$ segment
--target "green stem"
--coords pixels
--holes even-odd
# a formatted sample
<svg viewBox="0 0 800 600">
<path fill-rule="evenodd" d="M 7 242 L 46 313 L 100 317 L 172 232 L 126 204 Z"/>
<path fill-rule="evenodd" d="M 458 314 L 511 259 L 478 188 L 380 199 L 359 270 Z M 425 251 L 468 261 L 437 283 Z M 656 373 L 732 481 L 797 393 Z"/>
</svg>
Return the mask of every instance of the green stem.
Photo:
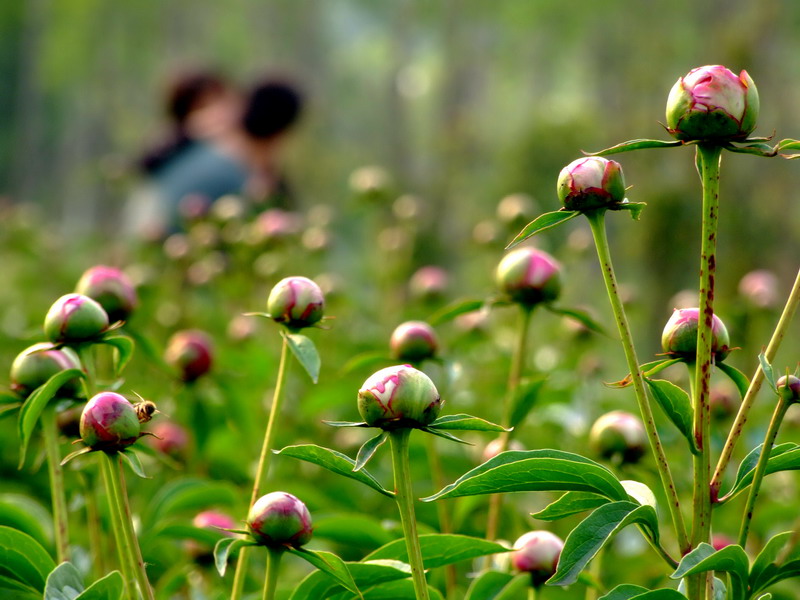
<svg viewBox="0 0 800 600">
<path fill-rule="evenodd" d="M 390 432 L 390 437 L 395 484 L 396 500 L 400 514 L 409 560 L 412 571 L 413 582 L 417 600 L 429 600 L 428 590 L 418 536 L 414 507 L 414 502 L 409 464 L 408 446 L 411 429 L 401 428 Z"/>
<path fill-rule="evenodd" d="M 717 500 L 722 482 L 722 478 L 731 458 L 733 451 L 746 423 L 751 407 L 765 379 L 765 375 L 759 364 L 746 392 L 719 459 L 710 484 L 712 501 Z M 800 270 L 798 273 L 786 304 L 767 347 L 765 351 L 765 357 L 770 364 L 772 362 L 789 327 L 800 301 Z"/>
<path fill-rule="evenodd" d="M 781 398 L 775 409 L 765 437 L 748 496 L 738 540 L 740 546 L 745 547 L 751 523 L 756 502 L 772 448 L 778 433 L 780 425 L 790 404 L 785 398 Z"/>
<path fill-rule="evenodd" d="M 102 532 L 102 527 L 98 507 L 96 491 L 94 483 L 96 480 L 95 473 L 88 468 L 82 470 L 86 511 L 86 517 L 93 570 L 96 579 L 105 576 L 109 569 L 105 566 L 107 557 L 104 547 Z"/>
<path fill-rule="evenodd" d="M 277 586 L 279 567 L 282 556 L 282 551 L 270 548 L 268 548 L 268 552 L 265 581 L 263 591 L 262 600 L 273 600 Z"/>
<path fill-rule="evenodd" d="M 447 483 L 444 476 L 440 456 L 437 447 L 437 437 L 429 435 L 424 437 L 426 441 L 428 461 L 432 480 L 436 490 L 442 489 Z M 453 533 L 451 514 L 453 506 L 443 502 L 437 502 L 437 513 L 440 531 L 443 534 L 449 534 Z M 457 583 L 457 575 L 455 565 L 452 564 L 445 566 L 445 585 L 447 597 L 451 598 L 456 591 Z"/>
<path fill-rule="evenodd" d="M 267 477 L 278 417 L 281 410 L 284 383 L 288 365 L 289 347 L 287 337 L 283 337 L 282 347 L 276 382 L 267 426 L 262 446 L 249 506 L 252 506 L 261 495 L 261 488 Z M 237 562 L 231 596 L 231 600 L 238 600 L 242 597 L 250 547 L 245 546 L 240 551 Z"/>
<path fill-rule="evenodd" d="M 519 386 L 527 359 L 528 339 L 531 319 L 534 307 L 530 305 L 520 305 L 520 313 L 519 334 L 517 338 L 508 379 L 506 394 L 504 399 L 503 412 L 501 424 L 505 428 L 509 428 L 513 409 Z M 486 539 L 495 540 L 498 534 L 503 496 L 499 494 L 494 494 L 490 497 L 487 521 L 487 528 Z M 499 437 L 500 441 L 498 453 L 506 450 L 510 439 L 510 432 L 502 432 Z"/>
<path fill-rule="evenodd" d="M 605 215 L 603 210 L 586 214 L 591 227 L 607 292 L 617 325 L 628 367 L 630 371 L 636 398 L 663 487 L 668 500 L 668 504 L 681 554 L 688 552 L 690 548 L 685 525 L 681 511 L 679 499 L 665 453 L 656 429 L 652 409 L 647 394 L 626 315 L 618 290 L 618 286 L 611 259 L 605 227 Z"/>
<path fill-rule="evenodd" d="M 51 406 L 47 406 L 42 415 L 42 425 L 44 441 L 48 465 L 55 535 L 56 551 L 58 563 L 69 561 L 68 513 L 66 503 L 63 470 L 60 464 L 61 459 L 58 441 L 58 431 L 55 408 Z"/>
<path fill-rule="evenodd" d="M 529 589 L 528 594 L 528 600 L 537 600 L 538 594 L 538 588 L 537 588 L 532 585 L 527 589 Z"/>
<path fill-rule="evenodd" d="M 101 470 L 109 506 L 109 518 L 111 525 L 114 542 L 117 552 L 120 569 L 123 576 L 128 600 L 138 600 L 140 596 L 137 591 L 135 572 L 127 550 L 127 546 L 124 542 L 126 536 L 122 530 L 123 515 L 119 511 L 119 505 L 116 498 L 113 469 L 113 459 L 101 451 L 100 455 Z"/>
</svg>

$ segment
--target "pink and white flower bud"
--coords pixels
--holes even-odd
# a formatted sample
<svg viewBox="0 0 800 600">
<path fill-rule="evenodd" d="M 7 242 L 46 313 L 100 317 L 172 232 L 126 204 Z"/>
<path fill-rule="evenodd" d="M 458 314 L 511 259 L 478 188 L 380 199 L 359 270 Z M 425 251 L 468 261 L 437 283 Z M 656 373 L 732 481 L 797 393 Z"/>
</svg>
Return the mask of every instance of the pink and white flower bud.
<svg viewBox="0 0 800 600">
<path fill-rule="evenodd" d="M 184 330 L 176 333 L 169 339 L 165 354 L 165 361 L 171 366 L 177 370 L 182 380 L 188 382 L 194 381 L 209 372 L 213 364 L 213 346 L 211 338 L 204 332 L 197 330 Z"/>
<path fill-rule="evenodd" d="M 434 384 L 426 374 L 408 365 L 398 365 L 377 371 L 365 381 L 358 393 L 358 410 L 367 425 L 389 429 L 404 427 L 423 427 L 429 425 L 438 417 L 442 404 L 440 396 Z"/>
<path fill-rule="evenodd" d="M 73 293 L 61 297 L 50 308 L 45 318 L 44 325 L 45 336 L 53 343 L 74 343 L 88 341 L 98 337 L 108 328 L 109 322 L 108 316 L 100 304 L 91 298 L 85 295 Z"/>
<path fill-rule="evenodd" d="M 738 287 L 738 291 L 749 303 L 758 308 L 764 309 L 775 308 L 778 302 L 778 290 L 779 284 L 777 276 L 769 270 L 758 269 L 747 273 L 740 281 Z"/>
<path fill-rule="evenodd" d="M 80 362 L 77 355 L 70 349 L 66 347 L 56 349 L 52 343 L 42 342 L 29 347 L 19 354 L 13 361 L 10 372 L 11 390 L 23 397 L 27 397 L 37 388 L 44 384 L 54 375 L 64 370 L 81 368 Z M 66 383 L 61 389 L 59 393 L 70 396 L 74 395 L 79 388 L 77 379 Z"/>
<path fill-rule="evenodd" d="M 135 442 L 140 437 L 140 424 L 135 407 L 125 397 L 113 392 L 103 392 L 96 395 L 88 401 L 82 412 L 80 423 L 80 432 L 83 443 L 95 450 L 102 450 L 108 452 L 121 450 Z"/>
<path fill-rule="evenodd" d="M 324 311 L 324 296 L 319 286 L 313 281 L 305 277 L 295 276 L 285 278 L 278 282 L 271 291 L 267 303 L 267 309 L 273 320 L 284 325 L 290 329 L 296 330 L 312 326 L 322 319 Z"/>
<path fill-rule="evenodd" d="M 530 247 L 525 247 L 516 249 L 505 255 L 499 264 L 496 271 L 496 281 L 499 289 L 514 302 L 527 306 L 533 306 L 555 300 L 561 292 L 561 281 L 560 266 L 552 256 L 541 250 Z"/>
<path fill-rule="evenodd" d="M 106 312 L 110 321 L 123 321 L 128 319 L 138 304 L 138 299 L 135 288 L 123 271 L 113 267 L 98 265 L 86 270 L 79 280 L 75 291 L 96 300 Z"/>
<path fill-rule="evenodd" d="M 647 436 L 643 425 L 640 419 L 632 414 L 622 411 L 612 411 L 598 418 L 593 425 L 589 434 L 589 442 L 594 451 L 600 456 L 606 459 L 620 458 L 623 463 L 635 463 L 645 454 L 647 443 Z"/>
<path fill-rule="evenodd" d="M 696 353 L 699 309 L 695 308 L 675 309 L 662 332 L 662 348 L 664 352 L 691 361 L 695 361 Z M 722 321 L 717 316 L 713 314 L 712 325 L 712 355 L 716 361 L 723 361 L 730 352 L 730 339 L 727 329 Z"/>
<path fill-rule="evenodd" d="M 724 66 L 714 65 L 696 68 L 677 81 L 671 90 L 667 102 L 666 115 L 668 131 L 677 139 L 685 141 L 732 141 L 745 139 L 755 128 L 759 110 L 759 97 L 755 84 L 744 69 L 738 76 Z"/>
<path fill-rule="evenodd" d="M 515 569 L 522 572 L 530 573 L 533 587 L 539 587 L 556 572 L 558 561 L 564 545 L 563 541 L 557 535 L 545 530 L 529 531 L 520 537 L 514 544 L 511 560 Z"/>
<path fill-rule="evenodd" d="M 247 518 L 247 527 L 256 542 L 262 545 L 277 549 L 287 547 L 299 548 L 310 541 L 313 531 L 310 513 L 304 503 L 294 496 L 284 492 L 272 492 L 258 499 L 251 508 Z"/>
<path fill-rule="evenodd" d="M 420 268 L 413 274 L 409 282 L 409 290 L 412 297 L 426 301 L 436 300 L 444 296 L 448 290 L 449 284 L 449 276 L 446 270 L 438 266 L 429 265 Z"/>
<path fill-rule="evenodd" d="M 390 346 L 392 357 L 398 360 L 412 362 L 417 362 L 435 357 L 439 345 L 435 330 L 428 323 L 421 321 L 408 321 L 398 326 L 391 335 Z"/>
<path fill-rule="evenodd" d="M 586 157 L 575 160 L 561 170 L 557 184 L 557 191 L 559 198 L 567 210 L 583 211 L 615 206 L 623 202 L 625 198 L 625 183 L 621 165 L 615 161 L 599 157 Z"/>
</svg>

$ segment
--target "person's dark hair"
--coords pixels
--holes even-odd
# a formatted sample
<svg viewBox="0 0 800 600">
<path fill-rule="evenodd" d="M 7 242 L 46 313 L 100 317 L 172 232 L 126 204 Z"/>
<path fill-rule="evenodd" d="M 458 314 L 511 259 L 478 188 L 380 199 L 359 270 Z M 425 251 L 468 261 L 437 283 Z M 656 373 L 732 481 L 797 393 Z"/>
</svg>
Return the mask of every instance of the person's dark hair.
<svg viewBox="0 0 800 600">
<path fill-rule="evenodd" d="M 263 81 L 255 86 L 248 96 L 247 102 L 242 119 L 242 126 L 247 133 L 256 138 L 265 139 L 276 135 L 290 128 L 298 119 L 302 111 L 304 101 L 302 94 L 298 88 L 287 81 L 273 79 Z"/>
<path fill-rule="evenodd" d="M 198 104 L 203 101 L 208 94 L 221 94 L 229 85 L 225 78 L 211 71 L 196 71 L 183 73 L 174 77 L 168 86 L 166 92 L 166 101 L 165 106 L 167 113 L 179 127 L 185 123 L 186 119 L 192 111 L 198 108 Z"/>
</svg>

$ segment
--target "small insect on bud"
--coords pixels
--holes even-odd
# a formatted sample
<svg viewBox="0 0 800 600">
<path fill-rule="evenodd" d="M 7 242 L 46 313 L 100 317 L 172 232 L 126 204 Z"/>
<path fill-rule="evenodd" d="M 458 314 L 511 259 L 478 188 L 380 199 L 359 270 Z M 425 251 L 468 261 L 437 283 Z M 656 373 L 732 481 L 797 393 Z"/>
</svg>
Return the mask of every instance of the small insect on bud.
<svg viewBox="0 0 800 600">
<path fill-rule="evenodd" d="M 781 396 L 786 399 L 790 403 L 794 403 L 800 401 L 800 379 L 793 375 L 784 375 L 776 383 L 776 387 Z"/>
<path fill-rule="evenodd" d="M 313 531 L 310 513 L 304 503 L 294 496 L 284 492 L 273 492 L 259 498 L 252 506 L 247 518 L 247 527 L 257 543 L 276 549 L 287 547 L 299 548 L 310 541 Z"/>
<path fill-rule="evenodd" d="M 755 128 L 759 110 L 759 97 L 755 84 L 746 71 L 742 71 L 738 76 L 724 66 L 715 65 L 696 68 L 677 81 L 670 91 L 667 102 L 666 115 L 668 131 L 678 140 L 689 141 L 732 141 L 745 139 Z"/>
<path fill-rule="evenodd" d="M 209 372 L 213 363 L 213 347 L 211 339 L 206 333 L 198 330 L 184 330 L 174 334 L 168 342 L 165 354 L 165 361 L 171 366 L 177 370 L 182 380 L 186 382 L 192 382 Z"/>
<path fill-rule="evenodd" d="M 142 400 L 134 405 L 137 417 L 140 423 L 146 423 L 152 420 L 153 416 L 158 412 L 157 409 L 156 404 L 148 400 Z"/>
<path fill-rule="evenodd" d="M 530 573 L 531 577 L 531 582 L 534 587 L 539 587 L 552 576 L 556 571 L 559 558 L 564 545 L 563 541 L 553 533 L 543 530 L 529 532 L 521 536 L 514 544 L 511 561 L 514 567 L 519 571 Z"/>
<path fill-rule="evenodd" d="M 285 278 L 278 282 L 271 291 L 267 303 L 267 310 L 273 320 L 284 325 L 289 329 L 296 330 L 312 326 L 322 319 L 324 308 L 324 296 L 318 285 L 313 281 L 305 277 L 295 276 Z"/>
<path fill-rule="evenodd" d="M 597 454 L 606 459 L 613 459 L 617 457 L 624 463 L 636 463 L 644 454 L 646 450 L 647 439 L 645 429 L 639 418 L 629 413 L 622 411 L 612 411 L 600 417 L 593 425 L 590 431 L 589 438 L 590 445 Z"/>
<path fill-rule="evenodd" d="M 74 343 L 88 341 L 97 337 L 107 329 L 109 324 L 109 317 L 99 303 L 85 295 L 73 293 L 61 297 L 50 308 L 45 318 L 44 325 L 45 336 L 53 343 Z"/>
<path fill-rule="evenodd" d="M 625 198 L 625 183 L 621 165 L 615 161 L 599 157 L 588 157 L 575 160 L 561 170 L 557 184 L 557 193 L 566 210 L 583 211 L 612 207 L 621 203 Z"/>
<path fill-rule="evenodd" d="M 675 309 L 662 334 L 662 348 L 664 352 L 689 361 L 695 361 L 696 355 L 699 308 L 694 308 Z M 712 353 L 715 361 L 722 362 L 730 352 L 730 339 L 727 329 L 722 321 L 717 316 L 713 314 L 712 325 Z"/>
<path fill-rule="evenodd" d="M 84 408 L 80 422 L 80 432 L 83 442 L 92 449 L 113 452 L 119 451 L 132 444 L 140 437 L 140 424 L 135 407 L 125 397 L 113 392 L 103 392 L 96 395 L 89 400 Z"/>
<path fill-rule="evenodd" d="M 525 247 L 516 249 L 505 255 L 498 265 L 496 272 L 496 280 L 499 290 L 514 302 L 529 307 L 555 300 L 559 296 L 561 289 L 561 281 L 560 266 L 552 256 L 541 250 L 530 247 Z"/>
<path fill-rule="evenodd" d="M 138 304 L 138 299 L 135 288 L 128 277 L 120 269 L 99 265 L 86 270 L 79 280 L 75 291 L 96 300 L 106 312 L 110 321 L 114 322 L 127 320 Z"/>
<path fill-rule="evenodd" d="M 427 323 L 420 321 L 408 321 L 398 326 L 392 334 L 390 341 L 390 347 L 393 358 L 403 361 L 416 362 L 432 358 L 436 355 L 438 348 L 438 342 L 435 330 Z"/>
<path fill-rule="evenodd" d="M 407 427 L 411 428 L 427 426 L 437 418 L 441 408 L 442 402 L 436 387 L 426 374 L 408 365 L 399 365 L 380 370 L 367 379 L 358 393 L 358 409 L 367 425 L 388 429 Z"/>
<path fill-rule="evenodd" d="M 70 348 L 64 347 L 57 350 L 53 344 L 46 342 L 42 342 L 29 347 L 19 354 L 13 361 L 10 372 L 11 390 L 21 396 L 26 398 L 37 388 L 44 384 L 54 375 L 65 370 L 82 368 L 77 356 Z M 76 394 L 79 388 L 77 378 L 63 385 L 59 391 L 60 395 L 71 396 Z"/>
</svg>

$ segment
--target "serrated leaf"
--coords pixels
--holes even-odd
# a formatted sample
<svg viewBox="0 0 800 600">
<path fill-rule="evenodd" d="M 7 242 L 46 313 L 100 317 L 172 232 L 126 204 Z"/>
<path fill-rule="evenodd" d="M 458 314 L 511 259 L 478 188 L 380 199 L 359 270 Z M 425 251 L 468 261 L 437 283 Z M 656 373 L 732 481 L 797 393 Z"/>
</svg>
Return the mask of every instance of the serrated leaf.
<svg viewBox="0 0 800 600">
<path fill-rule="evenodd" d="M 650 389 L 653 397 L 671 422 L 675 425 L 688 442 L 690 451 L 694 454 L 698 452 L 693 429 L 693 411 L 691 401 L 688 394 L 678 386 L 666 380 L 650 379 L 646 377 L 645 381 Z"/>
<path fill-rule="evenodd" d="M 435 327 L 444 323 L 451 321 L 461 315 L 480 310 L 484 308 L 485 300 L 481 299 L 468 299 L 457 301 L 446 306 L 436 312 L 427 319 L 431 326 Z"/>
<path fill-rule="evenodd" d="M 51 557 L 39 543 L 27 534 L 4 526 L 0 526 L 0 574 L 11 579 L 36 590 L 40 593 L 44 592 L 47 576 L 56 566 Z"/>
<path fill-rule="evenodd" d="M 111 346 L 115 350 L 114 359 L 114 376 L 118 378 L 130 360 L 134 352 L 135 344 L 131 338 L 124 335 L 117 335 L 108 335 L 98 340 L 97 343 Z"/>
<path fill-rule="evenodd" d="M 800 469 L 800 445 L 788 442 L 773 446 L 765 471 L 765 476 L 776 472 Z M 719 501 L 726 502 L 737 495 L 749 486 L 752 482 L 761 450 L 761 444 L 750 452 L 741 463 L 732 489 Z"/>
<path fill-rule="evenodd" d="M 743 373 L 734 367 L 724 362 L 718 362 L 716 365 L 718 369 L 728 376 L 737 388 L 741 398 L 745 396 L 750 384 L 749 378 Z"/>
<path fill-rule="evenodd" d="M 500 544 L 483 539 L 461 535 L 449 534 L 424 534 L 419 536 L 419 543 L 425 569 L 431 569 L 486 555 L 509 552 L 510 549 Z M 383 560 L 387 559 L 408 562 L 407 548 L 405 539 L 401 538 L 390 543 L 378 549 L 367 556 L 364 560 Z"/>
<path fill-rule="evenodd" d="M 123 594 L 124 588 L 124 581 L 122 576 L 119 571 L 113 571 L 90 585 L 85 591 L 78 596 L 75 600 L 120 600 Z"/>
<path fill-rule="evenodd" d="M 31 435 L 43 411 L 49 402 L 54 398 L 61 387 L 70 381 L 77 378 L 84 378 L 85 374 L 78 368 L 57 372 L 31 394 L 23 404 L 20 410 L 18 420 L 18 430 L 20 441 L 20 459 L 18 469 L 23 467 Z"/>
<path fill-rule="evenodd" d="M 394 493 L 386 489 L 370 474 L 364 469 L 354 472 L 355 461 L 347 456 L 333 450 L 312 444 L 288 446 L 274 453 L 287 456 L 315 464 L 330 471 L 358 481 L 382 494 L 394 498 Z"/>
<path fill-rule="evenodd" d="M 144 470 L 141 462 L 137 454 L 132 450 L 128 449 L 120 452 L 119 454 L 129 466 L 134 474 L 143 479 L 149 479 Z"/>
<path fill-rule="evenodd" d="M 429 429 L 446 430 L 475 431 L 500 432 L 508 432 L 511 430 L 483 419 L 466 414 L 456 414 L 443 416 L 438 418 L 427 426 Z"/>
<path fill-rule="evenodd" d="M 411 569 L 407 564 L 388 560 L 379 560 L 360 563 L 348 562 L 347 566 L 357 586 L 362 589 L 372 586 L 377 586 L 389 582 L 407 578 L 411 575 Z M 310 574 L 296 587 L 289 600 L 325 600 L 341 592 L 343 588 L 330 576 L 326 573 L 321 571 L 315 571 Z"/>
<path fill-rule="evenodd" d="M 777 393 L 775 380 L 772 366 L 766 358 L 765 353 L 762 351 L 758 356 L 759 362 L 766 379 L 770 384 L 771 389 L 773 393 Z"/>
<path fill-rule="evenodd" d="M 464 600 L 502 600 L 506 598 L 510 599 L 516 597 L 521 592 L 530 586 L 530 577 L 527 573 L 513 574 L 494 571 L 486 571 L 478 577 L 474 579 L 468 590 Z"/>
<path fill-rule="evenodd" d="M 639 524 L 648 529 L 657 544 L 659 537 L 658 519 L 654 509 L 648 505 L 642 505 L 627 501 L 613 502 L 599 507 L 585 519 L 568 535 L 559 559 L 556 573 L 546 583 L 550 585 L 568 585 L 575 582 L 583 569 L 608 541 L 612 537 L 622 529 L 631 524 Z"/>
<path fill-rule="evenodd" d="M 366 441 L 361 447 L 358 452 L 353 470 L 356 471 L 360 471 L 368 462 L 380 446 L 384 444 L 388 438 L 388 432 L 382 430 L 378 435 Z"/>
<path fill-rule="evenodd" d="M 681 146 L 683 142 L 677 141 L 667 141 L 648 139 L 636 139 L 624 142 L 597 152 L 585 153 L 589 156 L 606 156 L 631 151 L 645 149 L 657 149 Z"/>
<path fill-rule="evenodd" d="M 236 507 L 240 502 L 240 491 L 234 486 L 228 483 L 211 481 L 206 479 L 184 478 L 174 480 L 161 487 L 147 505 L 146 511 L 143 515 L 143 531 L 148 531 L 157 527 L 160 523 L 180 514 L 189 513 L 193 515 L 202 510 L 211 507 Z"/>
<path fill-rule="evenodd" d="M 333 553 L 322 551 L 314 551 L 303 548 L 289 548 L 288 551 L 293 554 L 302 558 L 318 569 L 326 573 L 336 580 L 339 584 L 347 590 L 360 596 L 360 592 L 347 566 L 343 560 Z"/>
<path fill-rule="evenodd" d="M 546 305 L 546 308 L 555 314 L 567 317 L 576 321 L 588 329 L 602 335 L 608 336 L 606 329 L 598 322 L 591 317 L 588 312 L 577 309 L 558 307 L 550 305 Z"/>
<path fill-rule="evenodd" d="M 792 532 L 784 532 L 776 535 L 769 540 L 764 546 L 753 562 L 748 579 L 750 589 L 752 593 L 756 593 L 774 583 L 771 579 L 779 569 L 777 562 L 778 557 L 786 544 L 792 538 Z"/>
<path fill-rule="evenodd" d="M 286 339 L 291 351 L 311 379 L 313 383 L 317 384 L 321 365 L 321 360 L 319 354 L 313 341 L 305 335 L 297 333 L 288 333 L 282 330 L 281 334 Z"/>
<path fill-rule="evenodd" d="M 56 567 L 47 577 L 44 594 L 44 600 L 75 600 L 85 588 L 81 575 L 75 566 L 68 562 L 63 562 Z"/>
<path fill-rule="evenodd" d="M 577 491 L 597 493 L 614 500 L 625 500 L 628 496 L 618 479 L 605 467 L 580 455 L 557 450 L 545 449 L 541 450 L 503 452 L 463 475 L 459 479 L 423 501 L 431 501 L 446 498 L 517 491 Z"/>
<path fill-rule="evenodd" d="M 568 492 L 540 511 L 531 515 L 534 518 L 545 521 L 553 521 L 591 510 L 608 503 L 608 499 L 597 494 L 584 492 Z"/>
<path fill-rule="evenodd" d="M 247 546 L 256 546 L 255 542 L 241 538 L 229 538 L 225 537 L 218 541 L 214 548 L 213 554 L 216 568 L 221 577 L 224 577 L 229 559 L 232 554 L 242 547 Z"/>
<path fill-rule="evenodd" d="M 560 210 L 542 214 L 524 227 L 511 242 L 506 247 L 507 251 L 533 236 L 545 230 L 561 224 L 581 214 L 579 211 Z"/>
<path fill-rule="evenodd" d="M 683 557 L 674 573 L 669 576 L 673 579 L 679 579 L 684 577 L 709 571 L 726 572 L 731 575 L 730 580 L 732 588 L 733 600 L 744 600 L 747 587 L 747 582 L 749 567 L 749 560 L 744 550 L 739 545 L 729 545 L 716 552 L 710 544 L 702 543 Z"/>
</svg>

